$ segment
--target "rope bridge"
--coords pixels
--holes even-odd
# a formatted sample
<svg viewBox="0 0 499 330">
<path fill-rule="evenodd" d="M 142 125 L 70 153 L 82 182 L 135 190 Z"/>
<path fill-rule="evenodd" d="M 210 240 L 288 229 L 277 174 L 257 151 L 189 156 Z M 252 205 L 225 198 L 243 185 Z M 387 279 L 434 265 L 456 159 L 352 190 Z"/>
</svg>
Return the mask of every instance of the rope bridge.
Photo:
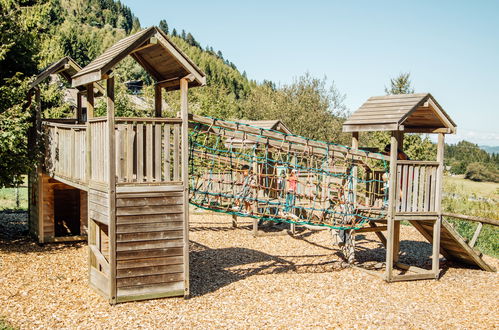
<svg viewBox="0 0 499 330">
<path fill-rule="evenodd" d="M 189 149 L 190 203 L 198 207 L 214 211 L 278 222 L 324 226 L 336 229 L 359 229 L 365 222 L 386 217 L 385 207 L 387 200 L 387 165 L 384 155 L 354 149 L 336 144 L 308 139 L 303 137 L 241 123 L 193 115 L 190 122 Z"/>
</svg>

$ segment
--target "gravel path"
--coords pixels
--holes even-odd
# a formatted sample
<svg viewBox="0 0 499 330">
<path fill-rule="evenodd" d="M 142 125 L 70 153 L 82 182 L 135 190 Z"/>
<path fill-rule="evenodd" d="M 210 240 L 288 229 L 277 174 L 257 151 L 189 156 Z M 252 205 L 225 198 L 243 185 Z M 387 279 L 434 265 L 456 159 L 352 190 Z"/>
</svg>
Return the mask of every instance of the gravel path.
<svg viewBox="0 0 499 330">
<path fill-rule="evenodd" d="M 232 228 L 229 216 L 195 213 L 191 217 L 191 299 L 172 298 L 122 304 L 113 307 L 87 286 L 87 253 L 85 244 L 51 244 L 40 247 L 25 237 L 25 214 L 0 214 L 0 315 L 19 328 L 32 328 L 187 327 L 326 327 L 469 328 L 499 328 L 499 312 L 497 308 L 499 288 L 499 274 L 458 267 L 442 262 L 445 272 L 439 281 L 419 281 L 388 284 L 359 270 L 346 268 L 327 231 L 316 232 L 304 231 L 295 236 L 251 237 L 248 222 L 241 223 L 239 228 Z M 402 227 L 402 261 L 428 267 L 431 248 L 412 227 Z M 363 266 L 372 266 L 383 257 L 384 250 L 372 233 L 358 237 L 356 252 Z M 487 256 L 486 261 L 498 268 L 499 260 Z M 415 254 L 417 258 L 409 258 L 404 254 Z"/>
</svg>

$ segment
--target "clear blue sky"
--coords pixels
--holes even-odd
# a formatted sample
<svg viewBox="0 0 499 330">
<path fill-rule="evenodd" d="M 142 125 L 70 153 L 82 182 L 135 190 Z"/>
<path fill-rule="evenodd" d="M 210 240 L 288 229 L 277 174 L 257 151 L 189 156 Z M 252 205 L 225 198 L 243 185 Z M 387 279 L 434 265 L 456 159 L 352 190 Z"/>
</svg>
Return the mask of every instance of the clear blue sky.
<svg viewBox="0 0 499 330">
<path fill-rule="evenodd" d="M 306 72 L 318 77 L 327 76 L 329 82 L 334 81 L 339 90 L 347 95 L 346 103 L 350 111 L 354 111 L 370 96 L 383 95 L 390 78 L 401 72 L 410 72 L 416 92 L 431 92 L 458 125 L 458 135 L 447 140 L 451 143 L 463 138 L 479 144 L 499 146 L 499 1 L 261 1 L 175 1 L 123 0 L 140 19 L 143 27 L 157 25 L 161 19 L 166 19 L 170 27 L 191 32 L 203 47 L 209 45 L 220 51 L 242 71 L 246 71 L 249 78 L 259 81 L 266 79 L 282 84 L 291 83 L 294 78 Z"/>
</svg>

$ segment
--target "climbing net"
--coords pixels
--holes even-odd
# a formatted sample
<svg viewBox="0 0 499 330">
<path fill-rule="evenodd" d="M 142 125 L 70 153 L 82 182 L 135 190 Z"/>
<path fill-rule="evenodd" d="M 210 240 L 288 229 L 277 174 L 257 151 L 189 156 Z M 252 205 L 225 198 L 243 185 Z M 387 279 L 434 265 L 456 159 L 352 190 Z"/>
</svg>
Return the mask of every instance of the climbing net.
<svg viewBox="0 0 499 330">
<path fill-rule="evenodd" d="M 385 216 L 387 189 L 386 181 L 388 168 L 383 155 L 353 149 L 332 143 L 323 142 L 247 124 L 194 115 L 190 123 L 189 146 L 190 203 L 198 207 L 220 212 L 278 222 L 324 226 L 337 229 L 358 229 L 367 221 L 381 218 Z"/>
</svg>

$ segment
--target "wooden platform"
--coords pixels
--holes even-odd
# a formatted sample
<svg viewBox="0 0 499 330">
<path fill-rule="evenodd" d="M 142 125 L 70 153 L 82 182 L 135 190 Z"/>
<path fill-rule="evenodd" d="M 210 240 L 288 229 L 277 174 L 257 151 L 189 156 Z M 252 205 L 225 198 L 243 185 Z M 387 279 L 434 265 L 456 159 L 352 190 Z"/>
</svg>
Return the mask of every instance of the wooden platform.
<svg viewBox="0 0 499 330">
<path fill-rule="evenodd" d="M 478 267 L 486 271 L 496 272 L 495 268 L 487 264 L 482 258 L 482 254 L 468 245 L 468 244 L 457 232 L 448 221 L 443 219 L 442 221 L 440 243 L 440 249 L 441 253 L 446 259 Z M 409 221 L 431 244 L 433 241 L 433 221 L 424 221 L 420 220 L 418 221 Z"/>
</svg>

